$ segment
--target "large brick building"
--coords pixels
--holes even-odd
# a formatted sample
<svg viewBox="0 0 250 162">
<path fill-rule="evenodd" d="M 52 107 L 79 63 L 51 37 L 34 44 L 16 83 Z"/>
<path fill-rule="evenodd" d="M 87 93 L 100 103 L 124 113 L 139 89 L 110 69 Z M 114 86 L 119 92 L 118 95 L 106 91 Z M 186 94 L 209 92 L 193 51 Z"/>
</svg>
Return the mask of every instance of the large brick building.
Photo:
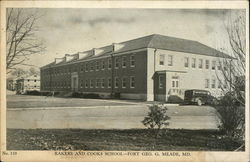
<svg viewBox="0 0 250 162">
<path fill-rule="evenodd" d="M 173 95 L 183 98 L 185 89 L 204 89 L 208 90 L 215 95 L 219 95 L 223 84 L 223 80 L 217 79 L 221 72 L 224 59 L 230 59 L 231 57 L 210 47 L 195 41 L 154 34 L 151 35 L 119 43 L 114 43 L 110 45 L 71 55 L 67 54 L 62 58 L 55 58 L 54 62 L 40 68 L 41 72 L 41 91 L 65 91 L 72 92 L 95 93 L 99 94 L 104 97 L 110 97 L 111 94 L 119 94 L 121 98 L 136 99 L 143 99 L 148 101 L 157 100 L 167 101 L 169 96 Z"/>
</svg>

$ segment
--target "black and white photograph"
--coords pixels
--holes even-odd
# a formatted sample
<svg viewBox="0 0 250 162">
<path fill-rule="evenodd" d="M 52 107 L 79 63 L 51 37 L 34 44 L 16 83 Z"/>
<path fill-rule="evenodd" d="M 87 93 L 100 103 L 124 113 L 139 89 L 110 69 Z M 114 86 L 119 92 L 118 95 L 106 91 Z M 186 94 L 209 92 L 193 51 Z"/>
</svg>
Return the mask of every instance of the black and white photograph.
<svg viewBox="0 0 250 162">
<path fill-rule="evenodd" d="M 202 7 L 198 8 L 154 7 L 152 1 L 152 7 L 55 7 L 4 7 L 5 18 L 1 20 L 1 29 L 5 35 L 1 42 L 5 47 L 1 52 L 1 68 L 6 69 L 1 75 L 1 90 L 6 102 L 1 105 L 1 114 L 5 114 L 4 136 L 6 141 L 1 140 L 5 147 L 1 157 L 9 158 L 16 155 L 20 151 L 34 151 L 51 152 L 55 156 L 72 156 L 77 153 L 82 156 L 93 157 L 110 156 L 108 158 L 142 156 L 157 160 L 158 156 L 170 158 L 187 158 L 192 156 L 192 152 L 210 152 L 237 153 L 242 154 L 241 161 L 248 161 L 249 138 L 248 119 L 249 115 L 248 88 L 249 80 L 248 4 L 244 3 L 243 7 Z M 228 157 L 224 161 L 231 161 Z"/>
</svg>

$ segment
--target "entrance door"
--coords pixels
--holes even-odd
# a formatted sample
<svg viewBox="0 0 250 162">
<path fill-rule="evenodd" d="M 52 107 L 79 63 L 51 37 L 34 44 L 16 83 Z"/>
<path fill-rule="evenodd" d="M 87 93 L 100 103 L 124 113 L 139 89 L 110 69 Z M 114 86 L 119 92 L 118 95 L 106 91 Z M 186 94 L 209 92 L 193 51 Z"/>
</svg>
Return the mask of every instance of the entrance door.
<svg viewBox="0 0 250 162">
<path fill-rule="evenodd" d="M 77 92 L 78 90 L 78 74 L 76 73 L 72 73 L 71 80 L 71 88 L 73 92 Z"/>
</svg>

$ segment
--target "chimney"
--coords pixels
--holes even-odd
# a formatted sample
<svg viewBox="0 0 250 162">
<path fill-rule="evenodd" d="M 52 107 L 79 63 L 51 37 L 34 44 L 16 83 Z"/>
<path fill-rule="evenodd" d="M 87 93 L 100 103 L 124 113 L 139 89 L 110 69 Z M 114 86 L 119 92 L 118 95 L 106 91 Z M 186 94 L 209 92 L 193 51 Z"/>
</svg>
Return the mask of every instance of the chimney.
<svg viewBox="0 0 250 162">
<path fill-rule="evenodd" d="M 113 52 L 117 51 L 125 46 L 122 44 L 116 43 L 112 43 L 113 47 Z"/>
</svg>

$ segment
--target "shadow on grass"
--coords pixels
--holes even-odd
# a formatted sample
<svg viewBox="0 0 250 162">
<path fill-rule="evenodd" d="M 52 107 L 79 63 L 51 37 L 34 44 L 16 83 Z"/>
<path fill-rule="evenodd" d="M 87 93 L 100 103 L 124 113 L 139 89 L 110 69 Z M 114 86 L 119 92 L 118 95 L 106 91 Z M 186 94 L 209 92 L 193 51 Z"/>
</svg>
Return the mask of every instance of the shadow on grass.
<svg viewBox="0 0 250 162">
<path fill-rule="evenodd" d="M 143 151 L 147 150 L 154 151 L 160 150 L 171 151 L 211 151 L 232 151 L 238 148 L 242 143 L 242 141 L 238 141 L 225 137 L 219 130 L 194 130 L 172 129 L 163 130 L 160 137 L 156 139 L 154 137 L 154 131 L 146 129 L 110 130 L 98 130 L 90 129 L 92 130 L 78 129 L 7 129 L 7 150 L 120 150 L 124 151 L 129 150 L 138 150 Z"/>
</svg>

